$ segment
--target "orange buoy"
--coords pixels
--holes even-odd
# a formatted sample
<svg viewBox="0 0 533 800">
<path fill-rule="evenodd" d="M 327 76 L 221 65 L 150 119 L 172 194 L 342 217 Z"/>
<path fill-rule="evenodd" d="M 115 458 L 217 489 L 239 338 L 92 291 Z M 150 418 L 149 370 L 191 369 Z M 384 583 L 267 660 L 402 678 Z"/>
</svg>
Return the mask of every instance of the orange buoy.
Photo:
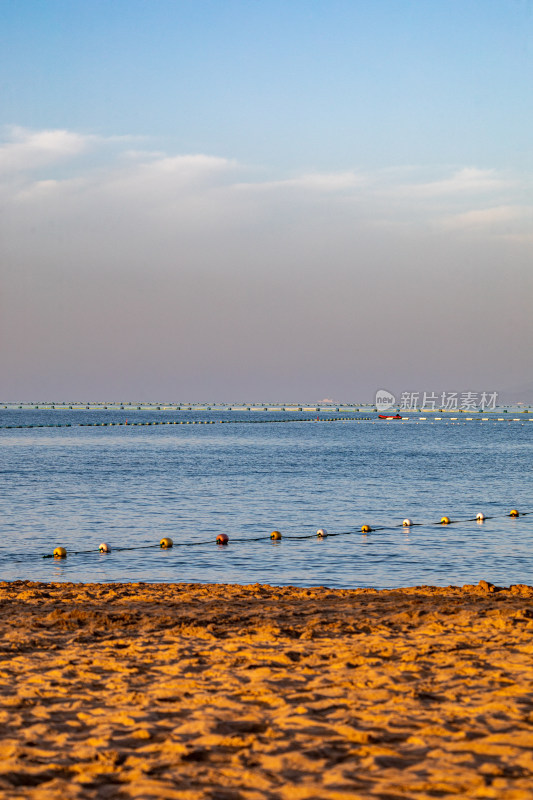
<svg viewBox="0 0 533 800">
<path fill-rule="evenodd" d="M 513 508 L 510 512 L 509 516 L 514 517 L 518 517 L 519 515 L 519 514 L 518 510 L 514 509 Z"/>
<path fill-rule="evenodd" d="M 219 534 L 216 538 L 216 543 L 220 545 L 227 545 L 229 541 L 229 537 L 225 534 Z"/>
<path fill-rule="evenodd" d="M 276 530 L 270 534 L 270 538 L 273 540 L 281 540 L 282 536 L 280 532 Z"/>
</svg>

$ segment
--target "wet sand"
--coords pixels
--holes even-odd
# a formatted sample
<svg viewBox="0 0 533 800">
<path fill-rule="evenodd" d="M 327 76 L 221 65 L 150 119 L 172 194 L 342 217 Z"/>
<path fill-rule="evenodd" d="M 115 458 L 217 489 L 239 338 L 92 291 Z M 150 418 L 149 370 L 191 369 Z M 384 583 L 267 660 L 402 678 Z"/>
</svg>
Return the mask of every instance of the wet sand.
<svg viewBox="0 0 533 800">
<path fill-rule="evenodd" d="M 141 798 L 239 800 L 340 800 L 344 798 L 497 798 L 501 800 L 533 799 L 533 588 L 522 586 L 500 589 L 486 585 L 441 589 L 427 587 L 391 591 L 310 589 L 172 584 L 49 584 L 0 582 L 0 797 L 5 798 Z"/>
</svg>

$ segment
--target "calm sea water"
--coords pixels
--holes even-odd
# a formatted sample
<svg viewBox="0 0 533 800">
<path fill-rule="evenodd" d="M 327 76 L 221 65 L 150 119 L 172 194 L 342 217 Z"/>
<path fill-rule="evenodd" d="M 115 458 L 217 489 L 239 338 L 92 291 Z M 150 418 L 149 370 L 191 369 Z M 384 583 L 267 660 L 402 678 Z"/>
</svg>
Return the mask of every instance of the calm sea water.
<svg viewBox="0 0 533 800">
<path fill-rule="evenodd" d="M 476 583 L 483 578 L 498 584 L 533 583 L 533 515 L 510 519 L 508 510 L 532 511 L 531 466 L 533 422 L 486 422 L 416 421 L 387 423 L 378 421 L 272 423 L 281 413 L 128 411 L 130 425 L 117 427 L 78 427 L 79 422 L 124 422 L 125 411 L 41 411 L 9 410 L 0 412 L 0 425 L 71 424 L 67 427 L 0 429 L 0 576 L 1 580 L 259 583 L 281 585 L 382 588 L 426 584 L 439 585 Z M 424 525 L 407 530 L 400 527 L 362 535 L 360 525 L 397 526 L 406 516 Z M 217 420 L 217 424 L 134 426 L 130 423 L 181 420 Z M 493 517 L 483 524 L 465 520 L 448 526 L 434 525 L 444 514 L 457 521 L 474 517 L 478 511 Z M 60 544 L 70 552 L 66 560 L 42 559 Z M 96 552 L 101 541 L 132 549 L 103 554 Z M 156 546 L 164 535 L 172 538 L 177 546 L 164 552 Z M 321 540 L 312 537 L 320 526 L 338 535 Z M 214 543 L 218 533 L 227 533 L 231 544 L 222 548 Z M 282 542 L 269 541 L 273 528 L 282 531 Z M 269 420 L 270 424 L 248 424 L 237 420 Z"/>
</svg>

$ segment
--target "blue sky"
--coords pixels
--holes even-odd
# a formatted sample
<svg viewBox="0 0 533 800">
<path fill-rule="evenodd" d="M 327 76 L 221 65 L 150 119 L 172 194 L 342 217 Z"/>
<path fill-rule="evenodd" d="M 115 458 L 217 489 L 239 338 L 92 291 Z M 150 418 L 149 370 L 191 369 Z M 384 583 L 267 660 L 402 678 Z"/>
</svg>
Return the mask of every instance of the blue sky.
<svg viewBox="0 0 533 800">
<path fill-rule="evenodd" d="M 22 332 L 1 354 L 5 399 L 52 397 L 56 393 L 96 400 L 105 395 L 202 399 L 368 397 L 383 386 L 396 390 L 504 390 L 526 385 L 530 376 L 533 225 L 532 176 L 533 3 L 518 0 L 325 2 L 180 2 L 11 0 L 0 4 L 0 193 L 3 256 L 1 335 L 5 343 L 14 328 Z M 391 356 L 389 345 L 401 337 L 402 355 Z"/>
<path fill-rule="evenodd" d="M 261 164 L 269 169 L 329 169 L 445 163 L 521 169 L 531 165 L 533 4 L 511 0 L 435 0 L 374 0 L 370 2 L 285 2 L 224 1 L 172 2 L 125 0 L 78 2 L 12 0 L 1 5 L 2 122 L 34 128 L 65 128 L 103 135 L 141 135 L 180 152 L 206 152 Z"/>
</svg>

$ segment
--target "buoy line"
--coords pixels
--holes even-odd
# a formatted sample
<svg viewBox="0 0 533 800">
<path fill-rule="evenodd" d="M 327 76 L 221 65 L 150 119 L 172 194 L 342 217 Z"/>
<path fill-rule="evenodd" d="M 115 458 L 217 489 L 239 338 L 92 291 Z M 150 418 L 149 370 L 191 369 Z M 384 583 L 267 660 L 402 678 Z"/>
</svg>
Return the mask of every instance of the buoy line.
<svg viewBox="0 0 533 800">
<path fill-rule="evenodd" d="M 391 420 L 365 416 L 352 416 L 345 417 L 319 417 L 269 419 L 191 420 L 172 420 L 131 422 L 127 421 L 64 423 L 39 423 L 19 425 L 0 425 L 0 430 L 55 428 L 104 427 L 138 427 L 170 425 L 183 425 L 250 424 L 254 425 L 269 424 L 316 422 L 351 422 L 372 421 L 370 422 L 391 425 Z M 517 421 L 523 424 L 527 421 L 533 422 L 533 416 L 526 419 L 513 418 L 478 417 L 470 418 L 436 418 L 416 417 L 411 415 L 403 417 L 395 422 L 419 424 L 420 421 L 426 421 L 430 424 L 437 422 L 456 425 L 471 422 L 513 422 Z"/>
<path fill-rule="evenodd" d="M 260 420 L 241 419 L 239 420 L 177 420 L 137 422 L 104 422 L 82 423 L 35 424 L 21 425 L 1 425 L 0 429 L 23 429 L 46 428 L 106 427 L 111 426 L 116 427 L 121 426 L 126 427 L 176 425 L 204 425 L 227 424 L 261 424 L 292 423 L 315 422 L 334 422 L 341 421 L 345 422 L 364 421 L 371 421 L 372 417 L 344 417 L 322 418 L 318 419 L 313 417 L 311 418 L 295 418 Z"/>
<path fill-rule="evenodd" d="M 481 524 L 488 520 L 504 517 L 515 518 L 531 515 L 533 512 L 520 512 L 513 508 L 508 514 L 502 515 L 487 516 L 480 512 L 475 517 L 464 519 L 451 519 L 447 516 L 443 516 L 439 522 L 423 522 L 417 523 L 408 518 L 404 519 L 401 523 L 389 526 L 379 526 L 373 527 L 368 524 L 364 524 L 355 530 L 330 533 L 324 528 L 319 528 L 315 534 L 292 535 L 284 536 L 277 530 L 272 531 L 268 539 L 264 536 L 239 538 L 231 539 L 231 543 L 249 543 L 270 540 L 274 541 L 289 540 L 320 539 L 361 533 L 365 534 L 389 530 L 394 530 L 415 527 L 427 527 L 437 525 L 446 526 L 459 523 L 474 522 Z M 181 541 L 175 542 L 169 537 L 163 537 L 158 544 L 154 543 L 141 545 L 111 547 L 108 543 L 103 543 L 95 550 L 71 551 L 71 555 L 88 555 L 94 553 L 103 553 L 108 554 L 112 552 L 131 551 L 145 549 L 171 549 L 175 547 L 187 547 L 213 545 L 213 539 L 198 541 Z M 62 559 L 67 557 L 67 549 L 58 545 L 51 554 L 42 555 L 43 559 L 51 558 Z M 228 534 L 219 534 L 214 541 L 218 545 L 228 545 L 230 541 Z"/>
</svg>

